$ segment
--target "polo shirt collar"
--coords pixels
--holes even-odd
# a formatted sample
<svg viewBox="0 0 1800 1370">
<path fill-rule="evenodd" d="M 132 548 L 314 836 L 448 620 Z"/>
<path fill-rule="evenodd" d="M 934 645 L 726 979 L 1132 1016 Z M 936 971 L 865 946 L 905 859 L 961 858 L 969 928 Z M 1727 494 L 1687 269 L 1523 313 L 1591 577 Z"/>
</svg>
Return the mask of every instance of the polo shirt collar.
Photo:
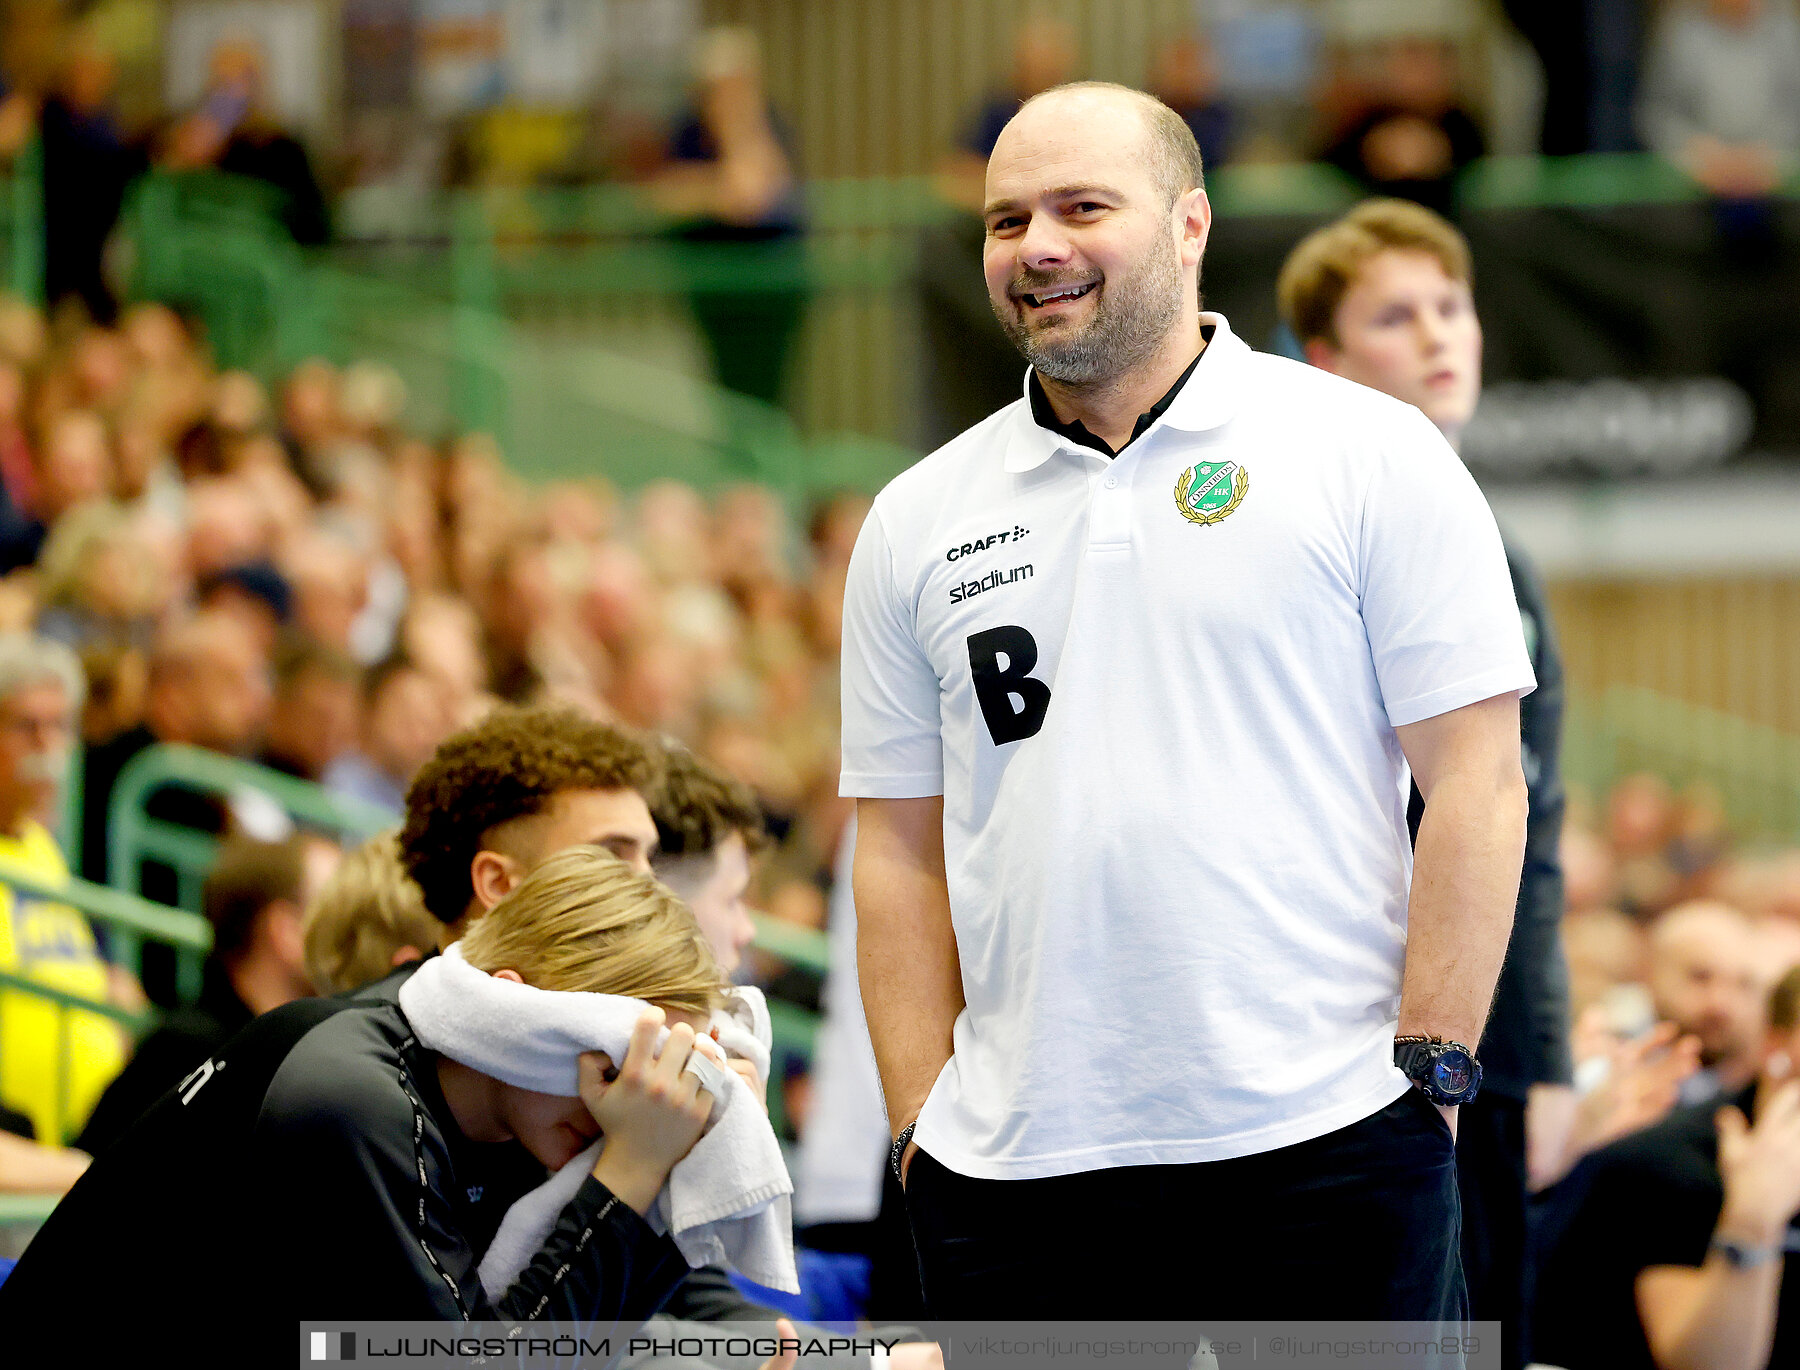
<svg viewBox="0 0 1800 1370">
<path fill-rule="evenodd" d="M 1120 453 L 1121 458 L 1161 424 L 1196 433 L 1220 426 L 1234 417 L 1242 389 L 1241 374 L 1252 350 L 1231 331 L 1223 314 L 1203 312 L 1199 321 L 1212 329 L 1212 336 L 1198 363 L 1158 422 Z M 1003 458 L 1003 469 L 1012 474 L 1034 470 L 1054 455 L 1063 452 L 1101 457 L 1097 450 L 1081 446 L 1038 425 L 1033 417 L 1029 385 L 1032 374 L 1027 370 L 1023 404 L 1017 407 Z"/>
</svg>

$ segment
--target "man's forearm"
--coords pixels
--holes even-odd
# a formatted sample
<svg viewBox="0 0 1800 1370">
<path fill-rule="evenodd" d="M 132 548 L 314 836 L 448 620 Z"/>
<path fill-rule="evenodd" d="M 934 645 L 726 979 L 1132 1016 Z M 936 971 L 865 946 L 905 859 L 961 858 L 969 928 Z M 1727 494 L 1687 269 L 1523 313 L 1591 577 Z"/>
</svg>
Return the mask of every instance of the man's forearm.
<svg viewBox="0 0 1800 1370">
<path fill-rule="evenodd" d="M 1752 1269 L 1737 1269 L 1715 1250 L 1699 1270 L 1651 1268 L 1638 1276 L 1638 1300 L 1647 1338 L 1659 1370 L 1761 1370 L 1768 1365 L 1773 1342 L 1783 1262 L 1779 1257 Z"/>
<path fill-rule="evenodd" d="M 894 1133 L 914 1120 L 953 1049 L 953 1027 L 964 1001 L 943 862 L 941 803 L 920 809 L 921 801 L 863 801 L 860 806 L 853 882 L 857 908 L 858 972 L 867 1023 Z"/>
<path fill-rule="evenodd" d="M 1509 939 L 1524 850 L 1527 799 L 1524 783 L 1495 782 L 1479 771 L 1467 776 L 1446 775 L 1427 797 L 1416 844 L 1399 1027 L 1399 1034 L 1436 1036 L 1475 1047 L 1482 1034 Z"/>
</svg>

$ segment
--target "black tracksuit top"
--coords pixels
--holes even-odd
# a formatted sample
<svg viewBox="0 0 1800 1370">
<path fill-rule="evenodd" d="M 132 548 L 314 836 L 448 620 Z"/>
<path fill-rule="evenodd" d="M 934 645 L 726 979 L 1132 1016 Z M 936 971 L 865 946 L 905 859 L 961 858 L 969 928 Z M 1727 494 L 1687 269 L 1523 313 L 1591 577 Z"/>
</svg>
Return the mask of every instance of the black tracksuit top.
<svg viewBox="0 0 1800 1370">
<path fill-rule="evenodd" d="M 458 1131 L 438 1086 L 434 1055 L 418 1045 L 398 1004 L 388 1001 L 303 1000 L 261 1017 L 162 1099 L 78 1181 L 31 1243 L 0 1293 L 0 1325 L 10 1349 L 41 1335 L 44 1363 L 75 1363 L 67 1338 L 85 1327 L 107 1351 L 179 1345 L 191 1364 L 293 1364 L 301 1319 L 532 1319 L 632 1325 L 656 1311 L 688 1271 L 676 1246 L 590 1176 L 566 1207 L 544 1248 L 500 1300 L 488 1302 L 476 1267 L 508 1205 L 545 1175 L 518 1143 L 474 1144 Z"/>
</svg>

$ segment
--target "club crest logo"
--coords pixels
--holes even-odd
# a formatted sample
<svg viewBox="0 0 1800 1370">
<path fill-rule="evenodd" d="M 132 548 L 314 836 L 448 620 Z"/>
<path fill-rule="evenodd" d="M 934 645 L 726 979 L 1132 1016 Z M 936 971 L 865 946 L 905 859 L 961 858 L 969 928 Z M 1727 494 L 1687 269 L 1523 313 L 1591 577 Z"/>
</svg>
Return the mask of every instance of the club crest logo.
<svg viewBox="0 0 1800 1370">
<path fill-rule="evenodd" d="M 1200 463 L 1183 471 L 1175 487 L 1175 502 L 1181 515 L 1191 523 L 1204 526 L 1219 523 L 1237 509 L 1245 497 L 1248 487 L 1247 470 L 1239 464 L 1224 461 Z"/>
</svg>

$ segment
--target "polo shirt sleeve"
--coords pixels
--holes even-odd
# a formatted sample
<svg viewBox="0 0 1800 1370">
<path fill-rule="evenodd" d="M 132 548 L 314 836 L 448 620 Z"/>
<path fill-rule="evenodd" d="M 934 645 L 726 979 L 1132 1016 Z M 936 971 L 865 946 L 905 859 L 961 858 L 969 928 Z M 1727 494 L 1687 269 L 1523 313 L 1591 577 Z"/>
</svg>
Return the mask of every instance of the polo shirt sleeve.
<svg viewBox="0 0 1800 1370">
<path fill-rule="evenodd" d="M 943 754 L 938 675 L 916 638 L 912 598 L 902 590 L 879 504 L 866 518 L 851 559 L 845 593 L 842 642 L 842 767 L 839 792 L 846 797 L 917 798 L 943 794 Z"/>
<path fill-rule="evenodd" d="M 1386 713 L 1394 728 L 1434 717 L 1485 699 L 1536 687 L 1499 532 L 1484 496 L 1448 443 L 1419 411 L 1408 407 L 1388 425 L 1381 447 L 1375 453 L 1361 511 L 1359 570 L 1361 610 Z"/>
</svg>

